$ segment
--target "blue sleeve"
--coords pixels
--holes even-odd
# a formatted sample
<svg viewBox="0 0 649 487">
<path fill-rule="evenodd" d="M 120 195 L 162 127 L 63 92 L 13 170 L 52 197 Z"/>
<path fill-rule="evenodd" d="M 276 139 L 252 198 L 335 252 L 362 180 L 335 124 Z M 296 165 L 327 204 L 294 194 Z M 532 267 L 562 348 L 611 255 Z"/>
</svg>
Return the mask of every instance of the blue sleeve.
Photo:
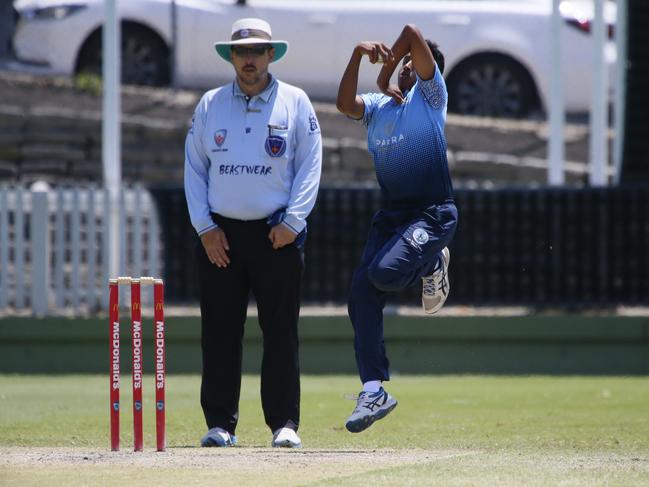
<svg viewBox="0 0 649 487">
<path fill-rule="evenodd" d="M 446 109 L 448 97 L 445 82 L 437 66 L 436 65 L 434 76 L 428 80 L 423 80 L 417 74 L 417 81 L 416 85 L 423 95 L 425 99 L 434 110 L 444 110 Z"/>
<path fill-rule="evenodd" d="M 385 96 L 381 93 L 368 93 L 360 95 L 364 103 L 364 114 L 362 120 L 365 125 L 369 126 L 370 123 L 375 110 L 378 105 L 380 100 Z"/>
<path fill-rule="evenodd" d="M 295 140 L 296 146 L 293 163 L 294 171 L 294 177 L 285 216 L 283 223 L 296 233 L 300 233 L 306 226 L 306 219 L 314 207 L 317 197 L 321 173 L 322 153 L 321 131 L 312 104 L 305 93 L 301 93 L 297 103 L 296 124 L 296 135 Z"/>
<path fill-rule="evenodd" d="M 208 200 L 208 186 L 210 162 L 204 149 L 202 138 L 207 116 L 206 101 L 203 97 L 196 108 L 192 120 L 192 124 L 186 137 L 185 146 L 184 185 L 186 199 L 192 225 L 200 236 L 216 226 L 211 218 Z"/>
</svg>

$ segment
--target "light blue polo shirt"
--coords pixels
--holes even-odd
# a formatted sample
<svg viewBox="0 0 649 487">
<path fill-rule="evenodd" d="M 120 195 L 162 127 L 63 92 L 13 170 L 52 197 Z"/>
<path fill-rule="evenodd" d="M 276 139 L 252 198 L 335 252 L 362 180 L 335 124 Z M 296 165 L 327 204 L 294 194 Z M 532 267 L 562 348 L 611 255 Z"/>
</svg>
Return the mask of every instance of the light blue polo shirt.
<svg viewBox="0 0 649 487">
<path fill-rule="evenodd" d="M 414 87 L 406 94 L 404 103 L 398 104 L 389 96 L 379 93 L 363 94 L 364 110 L 363 122 L 368 126 L 368 148 L 373 156 L 378 183 L 390 203 L 412 205 L 444 202 L 452 198 L 453 189 L 449 172 L 446 151 L 447 147 L 444 132 L 448 97 L 444 80 L 437 67 L 434 76 L 429 80 L 423 80 L 418 77 Z"/>
<path fill-rule="evenodd" d="M 200 235 L 216 227 L 209 213 L 217 213 L 226 217 L 241 220 L 256 220 L 265 218 L 281 208 L 287 208 L 284 223 L 296 233 L 304 229 L 307 217 L 315 204 L 321 172 L 322 150 L 320 129 L 312 104 L 303 90 L 271 78 L 270 85 L 261 93 L 249 99 L 241 90 L 236 81 L 205 93 L 196 108 L 191 127 L 186 138 L 184 183 L 187 202 L 192 225 Z"/>
</svg>

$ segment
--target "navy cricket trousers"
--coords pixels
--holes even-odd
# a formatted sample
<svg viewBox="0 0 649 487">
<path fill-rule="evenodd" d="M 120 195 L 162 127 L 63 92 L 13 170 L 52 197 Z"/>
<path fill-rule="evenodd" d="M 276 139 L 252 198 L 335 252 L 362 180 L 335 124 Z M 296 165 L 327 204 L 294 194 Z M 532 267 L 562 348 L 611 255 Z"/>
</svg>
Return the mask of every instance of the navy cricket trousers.
<svg viewBox="0 0 649 487">
<path fill-rule="evenodd" d="M 254 295 L 257 303 L 259 323 L 263 334 L 263 355 L 261 367 L 261 399 L 266 424 L 274 431 L 287 425 L 297 430 L 300 416 L 300 391 L 298 341 L 298 323 L 303 263 L 301 251 L 293 244 L 274 251 L 268 237 L 270 229 L 265 220 L 251 221 L 233 220 L 217 215 L 213 217 L 228 239 L 230 263 L 226 268 L 220 268 L 210 262 L 201 243 L 197 246 L 202 332 L 201 340 L 203 365 L 201 391 L 201 403 L 208 428 L 220 427 L 234 435 L 237 428 L 242 368 L 242 342 L 250 292 Z"/>
<path fill-rule="evenodd" d="M 362 383 L 373 380 L 389 381 L 389 362 L 386 352 L 383 330 L 383 310 L 390 293 L 399 292 L 416 283 L 421 283 L 421 278 L 432 273 L 440 258 L 440 251 L 451 243 L 457 223 L 457 209 L 451 201 L 443 204 L 430 206 L 422 209 L 396 210 L 383 209 L 376 213 L 373 219 L 361 261 L 353 276 L 348 303 L 348 311 L 355 333 L 354 346 L 357 365 Z"/>
</svg>

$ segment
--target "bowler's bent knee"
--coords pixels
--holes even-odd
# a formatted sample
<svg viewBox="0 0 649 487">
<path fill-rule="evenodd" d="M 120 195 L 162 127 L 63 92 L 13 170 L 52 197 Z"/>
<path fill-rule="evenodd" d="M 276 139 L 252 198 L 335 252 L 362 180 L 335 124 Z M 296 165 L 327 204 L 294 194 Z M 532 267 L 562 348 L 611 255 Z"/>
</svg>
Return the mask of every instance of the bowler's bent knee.
<svg viewBox="0 0 649 487">
<path fill-rule="evenodd" d="M 409 285 L 409 277 L 403 275 L 403 273 L 397 270 L 384 267 L 377 265 L 373 265 L 368 268 L 368 278 L 374 287 L 381 291 L 388 292 L 398 292 L 403 290 Z"/>
</svg>

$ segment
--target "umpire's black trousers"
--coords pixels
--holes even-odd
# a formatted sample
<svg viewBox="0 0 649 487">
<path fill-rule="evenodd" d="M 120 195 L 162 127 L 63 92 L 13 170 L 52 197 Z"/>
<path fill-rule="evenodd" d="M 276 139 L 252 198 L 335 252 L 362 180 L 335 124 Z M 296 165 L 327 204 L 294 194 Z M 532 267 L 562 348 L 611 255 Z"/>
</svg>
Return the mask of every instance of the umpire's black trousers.
<svg viewBox="0 0 649 487">
<path fill-rule="evenodd" d="M 223 269 L 210 262 L 200 241 L 197 247 L 202 323 L 202 354 L 203 366 L 201 392 L 201 403 L 208 428 L 220 427 L 234 434 L 237 427 L 242 368 L 242 342 L 250 290 L 254 294 L 257 304 L 259 321 L 263 336 L 263 356 L 261 370 L 261 398 L 266 423 L 273 432 L 287 424 L 297 430 L 299 423 L 300 386 L 297 325 L 299 315 L 301 282 L 303 266 L 301 251 L 292 244 L 275 251 L 268 237 L 270 229 L 265 220 L 241 221 L 213 215 L 214 220 L 224 231 L 228 240 L 230 264 Z"/>
</svg>

